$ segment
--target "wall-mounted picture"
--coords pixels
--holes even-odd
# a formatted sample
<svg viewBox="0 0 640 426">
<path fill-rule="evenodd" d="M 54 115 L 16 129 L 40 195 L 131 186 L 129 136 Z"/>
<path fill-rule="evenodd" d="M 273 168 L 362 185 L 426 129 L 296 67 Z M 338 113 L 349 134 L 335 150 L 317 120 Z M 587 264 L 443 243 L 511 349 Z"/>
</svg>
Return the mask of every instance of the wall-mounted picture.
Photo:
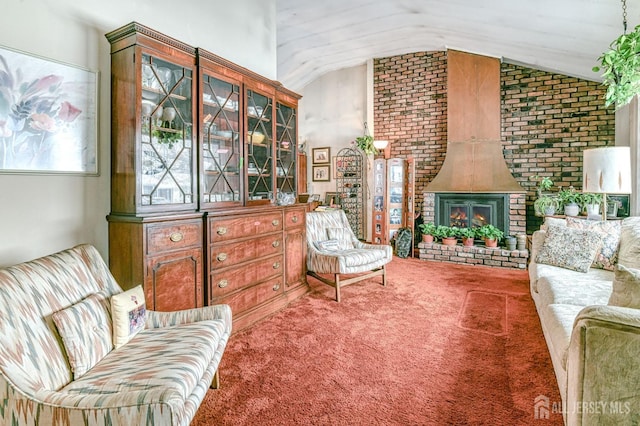
<svg viewBox="0 0 640 426">
<path fill-rule="evenodd" d="M 97 123 L 98 73 L 14 50 L 0 46 L 0 173 L 30 173 L 98 175 Z"/>
<path fill-rule="evenodd" d="M 312 170 L 313 176 L 313 181 L 330 181 L 330 167 L 329 165 L 321 166 L 316 166 L 314 165 Z"/>
<path fill-rule="evenodd" d="M 312 153 L 313 164 L 326 164 L 330 163 L 330 148 L 328 147 L 325 147 L 321 148 L 313 148 Z"/>
</svg>

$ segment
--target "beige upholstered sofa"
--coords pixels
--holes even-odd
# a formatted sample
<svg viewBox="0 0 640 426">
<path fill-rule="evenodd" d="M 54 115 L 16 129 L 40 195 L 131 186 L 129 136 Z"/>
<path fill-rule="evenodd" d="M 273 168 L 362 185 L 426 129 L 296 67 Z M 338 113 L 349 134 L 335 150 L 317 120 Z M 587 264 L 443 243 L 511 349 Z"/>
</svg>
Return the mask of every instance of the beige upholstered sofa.
<svg viewBox="0 0 640 426">
<path fill-rule="evenodd" d="M 633 302 L 628 293 L 610 305 L 614 278 L 618 289 L 624 272 L 618 265 L 626 266 L 627 275 L 633 271 L 638 277 L 640 265 L 640 217 L 631 217 L 617 223 L 619 230 L 619 241 L 616 264 L 611 265 L 613 271 L 591 267 L 585 273 L 537 261 L 545 243 L 549 244 L 550 234 L 563 235 L 557 229 L 567 226 L 567 219 L 552 219 L 547 229 L 534 232 L 529 270 L 531 290 L 551 357 L 562 399 L 562 406 L 555 404 L 547 408 L 563 408 L 564 421 L 569 425 L 603 425 L 640 424 L 640 309 L 620 306 Z M 551 263 L 570 253 L 555 253 Z M 636 295 L 640 301 L 640 285 Z M 609 236 L 616 234 L 612 231 Z"/>
<path fill-rule="evenodd" d="M 105 356 L 83 374 L 72 366 L 80 357 L 70 357 L 69 341 L 61 338 L 58 312 L 72 312 L 86 300 L 96 300 L 110 312 L 110 305 L 105 303 L 111 295 L 123 293 L 95 248 L 88 245 L 82 245 L 55 254 L 0 270 L 0 425 L 188 425 L 194 416 L 207 390 L 217 379 L 217 369 L 231 331 L 231 311 L 227 305 L 167 313 L 146 311 L 145 327 L 123 346 L 114 350 L 110 340 L 105 346 Z M 82 356 L 95 357 L 100 345 L 92 343 L 93 337 L 110 333 L 111 322 L 104 312 L 85 310 L 82 315 L 68 316 L 68 325 L 85 331 L 83 337 L 72 342 Z"/>
</svg>

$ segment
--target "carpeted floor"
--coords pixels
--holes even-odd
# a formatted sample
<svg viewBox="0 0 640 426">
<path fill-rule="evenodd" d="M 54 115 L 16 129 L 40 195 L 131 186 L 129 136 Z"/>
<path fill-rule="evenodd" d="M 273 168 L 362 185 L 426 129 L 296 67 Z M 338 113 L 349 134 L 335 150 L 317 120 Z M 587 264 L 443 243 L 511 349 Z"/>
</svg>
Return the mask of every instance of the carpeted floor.
<svg viewBox="0 0 640 426">
<path fill-rule="evenodd" d="M 533 424 L 562 425 L 562 415 L 552 412 L 549 420 L 534 420 L 534 398 L 543 394 L 552 402 L 561 401 L 552 366 L 529 291 L 527 271 L 432 262 L 395 258 L 388 267 L 388 287 L 381 286 L 379 277 L 351 285 L 342 290 L 342 303 L 333 300 L 334 289 L 309 277 L 312 292 L 269 319 L 231 337 L 220 368 L 222 388 L 208 391 L 192 425 L 212 425 L 528 425 Z"/>
</svg>

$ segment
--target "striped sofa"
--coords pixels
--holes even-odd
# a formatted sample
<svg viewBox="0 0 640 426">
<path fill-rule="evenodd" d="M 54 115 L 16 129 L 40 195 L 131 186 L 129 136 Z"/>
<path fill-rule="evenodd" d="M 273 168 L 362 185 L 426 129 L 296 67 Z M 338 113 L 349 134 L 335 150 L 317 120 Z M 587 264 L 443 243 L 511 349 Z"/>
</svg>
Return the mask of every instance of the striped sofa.
<svg viewBox="0 0 640 426">
<path fill-rule="evenodd" d="M 110 344 L 103 358 L 79 377 L 75 377 L 64 343 L 52 318 L 57 313 L 100 295 L 106 300 L 112 295 L 122 292 L 97 250 L 90 245 L 82 245 L 44 257 L 0 270 L 0 425 L 189 425 L 209 387 L 217 382 L 217 369 L 231 331 L 232 318 L 229 306 L 223 305 L 166 313 L 147 311 L 144 329 L 123 346 L 115 350 Z M 86 327 L 88 335 L 102 331 L 101 327 L 111 327 L 109 316 L 107 321 L 99 327 Z M 81 326 L 87 317 L 79 316 Z"/>
</svg>

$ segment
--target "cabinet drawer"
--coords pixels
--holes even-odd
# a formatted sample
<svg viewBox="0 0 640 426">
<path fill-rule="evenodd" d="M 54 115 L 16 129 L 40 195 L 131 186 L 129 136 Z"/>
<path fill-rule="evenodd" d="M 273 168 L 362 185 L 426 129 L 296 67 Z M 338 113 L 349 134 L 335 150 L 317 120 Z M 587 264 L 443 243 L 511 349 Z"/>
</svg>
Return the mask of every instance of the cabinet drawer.
<svg viewBox="0 0 640 426">
<path fill-rule="evenodd" d="M 262 237 L 236 243 L 217 244 L 213 245 L 210 252 L 211 266 L 212 270 L 229 267 L 241 262 L 256 259 L 260 257 L 281 253 L 283 250 L 283 235 L 280 231 Z"/>
<path fill-rule="evenodd" d="M 194 221 L 177 223 L 157 224 L 148 225 L 147 230 L 147 254 L 153 254 L 187 248 L 198 247 L 202 247 L 202 224 L 200 220 Z"/>
<path fill-rule="evenodd" d="M 215 242 L 226 241 L 238 238 L 260 235 L 283 230 L 282 217 L 282 213 L 279 211 L 258 215 L 244 216 L 232 218 L 211 218 L 209 227 L 210 241 Z"/>
<path fill-rule="evenodd" d="M 298 208 L 294 209 L 286 210 L 284 215 L 285 219 L 285 229 L 301 226 L 305 226 L 305 222 L 306 212 L 305 208 Z"/>
<path fill-rule="evenodd" d="M 258 282 L 275 277 L 283 278 L 284 260 L 282 254 L 258 260 L 252 263 L 226 269 L 216 270 L 212 271 L 210 285 L 210 290 L 209 294 L 218 297 L 222 296 L 252 285 Z"/>
<path fill-rule="evenodd" d="M 230 305 L 234 317 L 236 317 L 241 313 L 261 304 L 283 293 L 283 285 L 281 276 L 223 297 L 218 297 L 211 301 L 211 304 L 218 304 L 222 303 Z"/>
</svg>

